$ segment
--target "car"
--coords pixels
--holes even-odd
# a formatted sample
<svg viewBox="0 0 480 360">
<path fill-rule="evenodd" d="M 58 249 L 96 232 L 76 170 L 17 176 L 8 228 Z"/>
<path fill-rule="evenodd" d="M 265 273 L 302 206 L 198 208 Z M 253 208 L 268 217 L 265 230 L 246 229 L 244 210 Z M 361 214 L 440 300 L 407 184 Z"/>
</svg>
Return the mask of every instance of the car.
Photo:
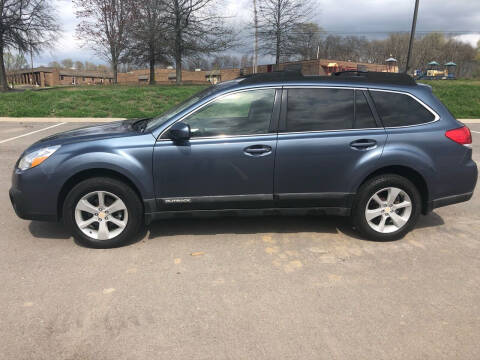
<svg viewBox="0 0 480 360">
<path fill-rule="evenodd" d="M 332 76 L 307 76 L 291 71 L 251 75 L 211 86 L 156 118 L 128 120 L 72 130 L 47 137 L 35 143 L 23 153 L 15 165 L 10 198 L 17 215 L 23 219 L 55 221 L 63 220 L 78 241 L 87 246 L 99 248 L 116 247 L 132 239 L 153 220 L 185 216 L 236 215 L 315 214 L 350 216 L 357 231 L 365 238 L 378 241 L 397 240 L 413 229 L 420 215 L 439 207 L 470 200 L 477 182 L 477 167 L 472 159 L 471 134 L 465 125 L 455 119 L 427 85 L 417 83 L 407 74 L 364 72 L 338 73 Z"/>
</svg>

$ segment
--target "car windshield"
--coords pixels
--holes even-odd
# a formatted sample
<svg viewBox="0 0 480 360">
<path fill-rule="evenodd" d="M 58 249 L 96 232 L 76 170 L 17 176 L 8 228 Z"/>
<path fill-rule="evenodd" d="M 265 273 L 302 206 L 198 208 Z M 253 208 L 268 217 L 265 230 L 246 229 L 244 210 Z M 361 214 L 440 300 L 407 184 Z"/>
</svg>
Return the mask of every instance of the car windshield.
<svg viewBox="0 0 480 360">
<path fill-rule="evenodd" d="M 146 128 L 147 131 L 153 129 L 158 126 L 162 124 L 171 118 L 175 116 L 189 107 L 204 98 L 208 96 L 218 89 L 216 86 L 211 86 L 199 92 L 177 105 L 171 108 L 165 112 L 154 118 L 149 122 Z"/>
</svg>

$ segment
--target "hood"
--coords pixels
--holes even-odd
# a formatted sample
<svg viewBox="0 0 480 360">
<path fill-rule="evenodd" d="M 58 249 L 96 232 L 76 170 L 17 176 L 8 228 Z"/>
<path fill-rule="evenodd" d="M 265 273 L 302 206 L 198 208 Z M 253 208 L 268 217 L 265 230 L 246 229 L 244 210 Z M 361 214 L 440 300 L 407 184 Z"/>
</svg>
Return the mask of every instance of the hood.
<svg viewBox="0 0 480 360">
<path fill-rule="evenodd" d="M 117 121 L 105 124 L 85 127 L 54 134 L 44 138 L 35 143 L 34 146 L 39 145 L 45 146 L 47 142 L 49 145 L 55 145 L 81 141 L 100 139 L 125 136 L 126 134 L 139 133 L 132 125 L 133 123 L 138 121 L 138 119 L 130 120 Z"/>
</svg>

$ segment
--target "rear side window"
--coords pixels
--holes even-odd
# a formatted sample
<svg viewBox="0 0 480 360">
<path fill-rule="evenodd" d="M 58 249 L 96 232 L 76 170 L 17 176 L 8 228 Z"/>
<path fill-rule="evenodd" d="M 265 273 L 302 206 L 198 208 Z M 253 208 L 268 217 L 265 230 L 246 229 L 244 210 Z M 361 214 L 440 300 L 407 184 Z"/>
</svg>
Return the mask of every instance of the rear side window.
<svg viewBox="0 0 480 360">
<path fill-rule="evenodd" d="M 353 128 L 358 129 L 374 128 L 378 126 L 377 125 L 375 119 L 373 115 L 370 107 L 363 91 L 358 91 L 358 89 L 355 93 L 355 120 Z"/>
<path fill-rule="evenodd" d="M 415 99 L 405 94 L 395 93 L 380 91 L 369 91 L 375 103 L 376 109 L 385 127 L 390 127 L 416 125 L 433 121 L 436 117 L 434 115 Z"/>
<path fill-rule="evenodd" d="M 354 117 L 354 95 L 353 90 L 339 89 L 317 89 L 288 89 L 288 97 L 286 127 L 287 132 L 321 131 L 332 130 L 351 129 Z"/>
</svg>

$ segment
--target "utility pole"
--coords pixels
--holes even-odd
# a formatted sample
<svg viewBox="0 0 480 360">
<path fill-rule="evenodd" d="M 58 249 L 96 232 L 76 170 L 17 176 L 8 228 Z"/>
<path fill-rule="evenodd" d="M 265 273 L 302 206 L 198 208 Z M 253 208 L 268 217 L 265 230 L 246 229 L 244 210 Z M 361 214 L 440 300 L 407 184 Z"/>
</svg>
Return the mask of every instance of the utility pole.
<svg viewBox="0 0 480 360">
<path fill-rule="evenodd" d="M 258 24 L 257 9 L 256 0 L 253 0 L 254 12 L 254 17 L 255 37 L 254 51 L 253 66 L 253 73 L 256 74 L 258 70 Z"/>
<path fill-rule="evenodd" d="M 34 78 L 34 74 L 33 59 L 33 50 L 31 46 L 30 51 L 31 63 L 32 79 L 32 85 L 36 85 L 36 82 Z"/>
<path fill-rule="evenodd" d="M 416 27 L 417 17 L 419 4 L 419 0 L 415 0 L 415 5 L 411 31 L 409 45 L 405 70 L 405 73 L 408 73 L 410 66 L 411 55 L 413 47 L 414 40 Z"/>
</svg>

